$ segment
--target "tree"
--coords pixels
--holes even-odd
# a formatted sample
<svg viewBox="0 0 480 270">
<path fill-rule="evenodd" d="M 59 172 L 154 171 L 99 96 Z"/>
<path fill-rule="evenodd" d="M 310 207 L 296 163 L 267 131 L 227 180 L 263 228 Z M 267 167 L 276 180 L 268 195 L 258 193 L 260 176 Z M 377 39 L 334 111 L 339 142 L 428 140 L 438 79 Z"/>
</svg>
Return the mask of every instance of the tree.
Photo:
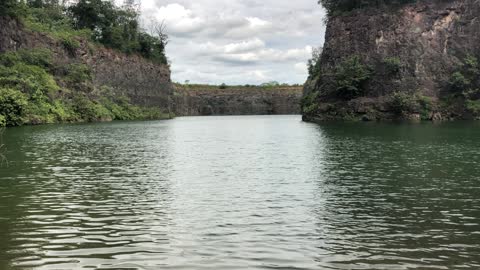
<svg viewBox="0 0 480 270">
<path fill-rule="evenodd" d="M 23 2 L 16 0 L 0 0 L 0 16 L 22 17 L 26 15 L 26 10 L 25 10 Z"/>
<path fill-rule="evenodd" d="M 167 33 L 167 27 L 164 21 L 160 22 L 156 21 L 152 24 L 152 28 L 153 34 L 151 35 L 158 37 L 165 48 L 169 41 L 169 37 Z"/>
<path fill-rule="evenodd" d="M 320 48 L 313 48 L 312 53 L 312 58 L 308 60 L 308 62 L 307 63 L 309 76 L 313 76 L 318 75 L 319 71 L 319 63 L 321 55 L 323 48 L 319 47 Z"/>
<path fill-rule="evenodd" d="M 151 29 L 152 34 L 148 34 L 140 30 L 138 13 L 135 9 L 128 5 L 122 8 L 115 6 L 112 2 L 100 0 L 80 0 L 69 8 L 69 13 L 73 19 L 74 25 L 76 29 L 88 29 L 92 30 L 93 34 L 92 38 L 108 47 L 118 49 L 123 52 L 128 53 L 138 53 L 154 62 L 162 64 L 168 64 L 168 60 L 165 55 L 165 48 L 168 42 L 168 36 L 166 33 L 166 26 L 163 22 L 152 24 Z"/>
<path fill-rule="evenodd" d="M 354 56 L 347 59 L 337 66 L 334 74 L 337 87 L 336 89 L 339 96 L 343 98 L 348 99 L 354 98 L 364 93 L 365 87 L 364 89 L 365 83 L 371 78 L 371 72 L 369 68 L 362 63 L 360 57 Z"/>
</svg>

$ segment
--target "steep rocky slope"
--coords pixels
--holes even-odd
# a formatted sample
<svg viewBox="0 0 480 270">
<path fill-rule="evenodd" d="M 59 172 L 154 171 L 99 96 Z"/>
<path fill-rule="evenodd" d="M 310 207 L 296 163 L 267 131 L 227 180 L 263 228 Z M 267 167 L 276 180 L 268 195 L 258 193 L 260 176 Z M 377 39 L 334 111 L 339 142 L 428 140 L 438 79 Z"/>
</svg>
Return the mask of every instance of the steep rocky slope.
<svg viewBox="0 0 480 270">
<path fill-rule="evenodd" d="M 267 88 L 257 87 L 229 87 L 225 89 L 218 89 L 218 87 L 204 86 L 175 86 L 176 95 L 175 96 L 175 113 L 178 115 L 188 115 L 192 116 L 207 115 L 258 115 L 281 114 L 300 114 L 300 101 L 302 93 L 302 87 L 271 87 Z"/>
<path fill-rule="evenodd" d="M 366 120 L 389 119 L 439 120 L 465 118 L 477 118 L 480 114 L 480 105 L 478 93 L 478 59 L 480 55 L 480 2 L 476 0 L 453 0 L 449 1 L 423 0 L 413 4 L 391 7 L 359 9 L 329 18 L 324 49 L 315 73 L 309 77 L 304 90 L 303 109 L 304 119 L 312 121 L 336 119 L 362 119 Z"/>
<path fill-rule="evenodd" d="M 92 71 L 93 83 L 96 88 L 110 87 L 115 95 L 127 95 L 135 105 L 157 107 L 166 112 L 170 111 L 170 106 L 173 89 L 170 78 L 170 71 L 168 66 L 153 63 L 137 55 L 126 55 L 111 49 L 107 49 L 100 46 L 91 44 L 82 39 L 78 39 L 80 46 L 73 49 L 65 47 L 60 40 L 53 38 L 49 35 L 26 29 L 20 21 L 6 17 L 0 17 L 0 53 L 25 49 L 48 49 L 54 53 L 55 66 L 65 66 L 71 64 L 86 64 Z"/>
</svg>

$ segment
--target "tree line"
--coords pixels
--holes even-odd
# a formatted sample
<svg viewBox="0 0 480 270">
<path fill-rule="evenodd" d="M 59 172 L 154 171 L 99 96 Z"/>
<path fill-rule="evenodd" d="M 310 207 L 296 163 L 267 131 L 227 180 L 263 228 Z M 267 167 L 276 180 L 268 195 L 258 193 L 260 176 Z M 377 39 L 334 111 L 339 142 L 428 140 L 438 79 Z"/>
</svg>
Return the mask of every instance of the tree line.
<svg viewBox="0 0 480 270">
<path fill-rule="evenodd" d="M 350 11 L 355 9 L 369 7 L 378 7 L 386 5 L 404 4 L 409 3 L 416 2 L 416 0 L 319 0 L 319 4 L 325 7 L 329 15 L 333 15 L 340 12 Z"/>
<path fill-rule="evenodd" d="M 21 19 L 25 19 L 46 25 L 51 29 L 61 28 L 63 30 L 67 27 L 71 27 L 72 31 L 84 30 L 88 30 L 92 40 L 101 44 L 107 47 L 116 49 L 128 54 L 133 53 L 137 53 L 148 59 L 158 63 L 167 64 L 167 59 L 165 53 L 165 48 L 168 42 L 168 37 L 165 31 L 165 25 L 162 23 L 152 23 L 149 33 L 141 29 L 139 19 L 139 12 L 132 7 L 126 6 L 120 7 L 115 5 L 113 1 L 95 0 L 84 0 L 68 1 L 68 6 L 65 0 L 2 0 L 0 3 L 0 15 L 14 17 Z"/>
</svg>

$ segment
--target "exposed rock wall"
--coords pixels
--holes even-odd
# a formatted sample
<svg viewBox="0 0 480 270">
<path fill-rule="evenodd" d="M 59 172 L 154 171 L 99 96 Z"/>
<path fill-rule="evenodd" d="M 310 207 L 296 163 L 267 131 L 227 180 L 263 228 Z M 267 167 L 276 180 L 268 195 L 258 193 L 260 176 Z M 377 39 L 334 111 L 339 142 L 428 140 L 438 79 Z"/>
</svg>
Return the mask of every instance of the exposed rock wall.
<svg viewBox="0 0 480 270">
<path fill-rule="evenodd" d="M 93 84 L 97 87 L 107 86 L 112 88 L 114 92 L 119 95 L 126 95 L 131 98 L 132 103 L 143 106 L 150 106 L 159 107 L 165 111 L 170 111 L 172 97 L 173 95 L 173 87 L 170 78 L 170 71 L 168 66 L 164 65 L 155 64 L 139 56 L 133 55 L 128 55 L 109 49 L 98 46 L 94 46 L 83 40 L 79 40 L 81 46 L 73 51 L 67 50 L 61 42 L 44 34 L 30 31 L 24 28 L 20 22 L 4 17 L 0 17 L 0 53 L 22 49 L 47 48 L 53 52 L 55 64 L 59 66 L 66 65 L 73 63 L 82 63 L 87 65 L 93 70 Z"/>
<path fill-rule="evenodd" d="M 345 118 L 353 118 L 390 119 L 398 116 L 388 105 L 393 93 L 402 92 L 411 95 L 419 95 L 431 98 L 434 105 L 427 118 L 434 119 L 468 118 L 469 113 L 460 107 L 443 108 L 439 105 L 451 74 L 460 66 L 468 54 L 480 56 L 480 0 L 420 0 L 415 4 L 411 4 L 400 7 L 362 9 L 330 18 L 327 25 L 326 39 L 320 62 L 319 76 L 309 77 L 304 90 L 306 96 L 314 96 L 318 106 L 304 112 L 304 119 L 309 120 L 319 120 Z M 345 59 L 354 55 L 359 56 L 365 64 L 372 69 L 373 75 L 364 87 L 365 91 L 361 96 L 347 100 L 342 99 L 335 95 L 335 84 L 331 75 L 337 66 Z M 393 75 L 386 70 L 383 60 L 394 57 L 400 59 L 401 65 L 399 72 Z M 419 118 L 420 111 L 412 111 L 408 117 Z"/>
<path fill-rule="evenodd" d="M 276 87 L 272 88 L 250 87 L 229 87 L 226 89 L 217 89 L 213 87 L 206 87 L 202 89 L 202 87 L 176 87 L 175 102 L 175 114 L 185 116 L 216 115 L 260 115 L 283 114 L 300 114 L 300 102 L 302 94 L 302 87 Z"/>
</svg>

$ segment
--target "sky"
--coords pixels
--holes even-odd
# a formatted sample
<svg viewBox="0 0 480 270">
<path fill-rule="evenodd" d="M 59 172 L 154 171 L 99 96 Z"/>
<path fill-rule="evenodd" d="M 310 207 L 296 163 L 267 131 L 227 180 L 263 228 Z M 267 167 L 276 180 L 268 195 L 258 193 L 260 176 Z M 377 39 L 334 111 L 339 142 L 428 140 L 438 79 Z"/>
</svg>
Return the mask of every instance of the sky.
<svg viewBox="0 0 480 270">
<path fill-rule="evenodd" d="M 148 28 L 152 21 L 165 21 L 170 39 L 167 49 L 167 56 L 171 64 L 172 81 L 183 83 L 187 80 L 191 83 L 218 84 L 224 83 L 232 85 L 257 84 L 273 81 L 292 84 L 303 84 L 307 77 L 306 61 L 310 58 L 312 47 L 319 47 L 323 44 L 325 32 L 324 18 L 326 13 L 316 0 L 184 0 L 141 0 L 141 16 L 144 27 Z"/>
</svg>

